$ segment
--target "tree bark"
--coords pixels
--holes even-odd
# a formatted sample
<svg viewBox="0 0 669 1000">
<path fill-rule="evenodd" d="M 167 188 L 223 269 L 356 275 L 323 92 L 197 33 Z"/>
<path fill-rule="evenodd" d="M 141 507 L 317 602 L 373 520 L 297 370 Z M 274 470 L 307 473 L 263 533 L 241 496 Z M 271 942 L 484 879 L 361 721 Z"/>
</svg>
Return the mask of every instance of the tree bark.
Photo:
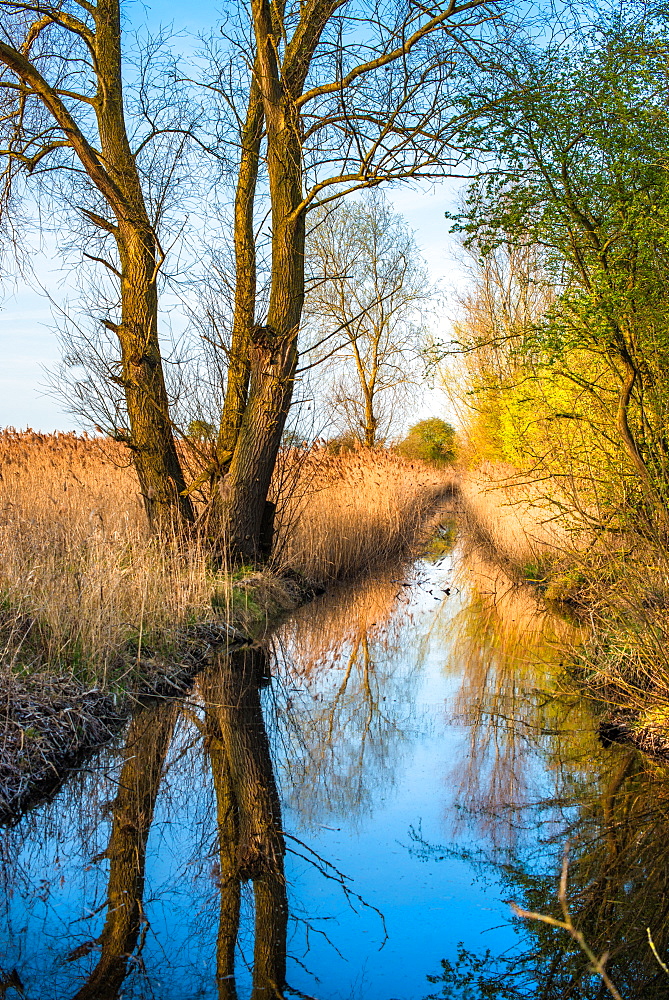
<svg viewBox="0 0 669 1000">
<path fill-rule="evenodd" d="M 157 279 L 161 258 L 157 237 L 149 219 L 136 163 L 128 141 L 123 102 L 120 6 L 118 0 L 99 0 L 95 10 L 95 45 L 98 85 L 95 105 L 103 159 L 111 179 L 122 194 L 122 211 L 116 213 L 115 235 L 121 268 L 121 322 L 117 329 L 122 355 L 123 384 L 130 426 L 130 445 L 150 526 L 154 529 L 177 515 L 180 520 L 193 521 L 191 500 L 185 495 L 186 486 L 173 435 L 158 336 L 158 302 Z"/>
<path fill-rule="evenodd" d="M 624 374 L 619 393 L 616 417 L 616 426 L 628 456 L 640 479 L 644 493 L 648 502 L 656 513 L 662 532 L 666 538 L 669 531 L 669 513 L 666 507 L 665 502 L 651 476 L 641 454 L 629 424 L 629 407 L 633 391 L 638 375 L 637 370 L 629 356 L 625 353 L 621 358 L 624 368 Z"/>
<path fill-rule="evenodd" d="M 247 113 L 241 136 L 241 153 L 235 199 L 234 226 L 235 272 L 236 278 L 233 323 L 225 398 L 216 445 L 216 472 L 221 476 L 229 465 L 236 443 L 247 399 L 251 368 L 249 355 L 251 336 L 255 321 L 256 279 L 256 260 L 254 222 L 255 195 L 258 175 L 260 149 L 264 125 L 262 98 L 255 75 L 251 83 Z"/>
<path fill-rule="evenodd" d="M 193 509 L 189 497 L 185 495 L 186 485 L 176 448 L 169 413 L 169 405 L 164 379 L 157 328 L 158 305 L 155 243 L 150 227 L 124 223 L 119 228 L 117 240 L 121 265 L 121 322 L 117 328 L 122 360 L 122 377 L 130 428 L 128 444 L 132 454 L 149 523 L 153 531 L 170 524 L 176 519 L 185 522 L 193 521 Z"/>
<path fill-rule="evenodd" d="M 266 325 L 252 327 L 250 342 L 250 384 L 248 397 L 229 470 L 220 489 L 220 506 L 226 539 L 232 559 L 255 561 L 260 555 L 259 543 L 266 500 L 292 395 L 297 358 L 297 338 L 304 301 L 305 214 L 299 208 L 303 199 L 301 145 L 295 101 L 303 86 L 304 75 L 299 73 L 293 82 L 298 85 L 292 92 L 287 81 L 291 74 L 281 72 L 278 64 L 275 32 L 269 0 L 255 0 L 252 7 L 257 53 L 255 67 L 267 131 L 267 165 L 272 213 L 272 280 Z M 290 60 L 288 53 L 282 69 Z"/>
</svg>

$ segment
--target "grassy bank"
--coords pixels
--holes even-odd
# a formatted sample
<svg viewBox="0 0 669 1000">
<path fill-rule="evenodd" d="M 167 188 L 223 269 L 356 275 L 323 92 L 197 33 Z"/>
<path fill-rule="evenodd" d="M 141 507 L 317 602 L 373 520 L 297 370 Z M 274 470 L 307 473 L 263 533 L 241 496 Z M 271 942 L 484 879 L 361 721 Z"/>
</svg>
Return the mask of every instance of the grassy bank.
<svg viewBox="0 0 669 1000">
<path fill-rule="evenodd" d="M 539 484 L 520 482 L 509 467 L 488 464 L 462 476 L 461 498 L 467 518 L 483 545 L 519 579 L 530 579 L 537 585 L 546 601 L 588 626 L 584 643 L 570 650 L 574 678 L 602 706 L 602 734 L 605 740 L 627 742 L 660 756 L 669 758 L 669 560 L 664 546 L 632 531 L 589 531 L 563 506 L 557 490 L 544 480 Z"/>
<path fill-rule="evenodd" d="M 0 569 L 0 688 L 6 709 L 0 723 L 0 815 L 18 807 L 37 780 L 53 780 L 53 762 L 70 760 L 85 746 L 99 745 L 123 718 L 137 693 L 169 691 L 187 682 L 215 647 L 239 640 L 238 632 L 258 632 L 279 612 L 296 606 L 312 588 L 355 575 L 377 563 L 407 553 L 417 541 L 428 514 L 452 484 L 450 476 L 380 451 L 333 456 L 324 449 L 283 454 L 272 491 L 278 507 L 276 555 L 261 573 L 245 566 L 232 571 L 213 565 L 207 544 L 195 532 L 187 539 L 149 537 L 136 478 L 126 450 L 116 442 L 68 434 L 44 435 L 6 431 L 0 434 L 0 541 L 4 557 Z"/>
</svg>

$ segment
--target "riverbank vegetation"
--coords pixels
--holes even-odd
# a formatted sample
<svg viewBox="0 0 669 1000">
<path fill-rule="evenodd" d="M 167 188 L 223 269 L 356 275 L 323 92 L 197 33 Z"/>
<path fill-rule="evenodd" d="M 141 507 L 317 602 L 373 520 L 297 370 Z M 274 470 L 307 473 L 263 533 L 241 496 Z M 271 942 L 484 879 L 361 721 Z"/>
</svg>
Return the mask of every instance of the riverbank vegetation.
<svg viewBox="0 0 669 1000">
<path fill-rule="evenodd" d="M 174 645 L 175 630 L 215 618 L 244 630 L 265 619 L 267 609 L 254 598 L 254 587 L 274 581 L 274 599 L 294 605 L 300 598 L 300 589 L 355 575 L 373 564 L 408 551 L 418 539 L 425 518 L 451 487 L 453 476 L 381 451 L 359 450 L 334 456 L 323 448 L 285 451 L 274 483 L 278 536 L 273 560 L 260 572 L 251 566 L 236 568 L 214 562 L 206 540 L 194 529 L 188 538 L 167 534 L 157 537 L 148 531 L 138 482 L 124 446 L 111 440 L 66 434 L 46 435 L 6 431 L 0 434 L 0 467 L 3 479 L 3 504 L 0 528 L 4 557 L 0 573 L 4 669 L 29 675 L 39 670 L 76 675 L 84 683 L 103 686 L 133 667 L 118 660 L 130 645 L 134 662 L 159 647 L 167 654 Z"/>
<path fill-rule="evenodd" d="M 537 581 L 547 598 L 560 601 L 591 624 L 591 637 L 579 655 L 580 679 L 610 708 L 619 735 L 669 747 L 669 674 L 666 657 L 669 609 L 667 416 L 669 400 L 668 253 L 665 221 L 669 207 L 666 167 L 666 32 L 645 17 L 637 21 L 601 20 L 593 37 L 565 49 L 526 50 L 505 67 L 509 78 L 525 86 L 513 112 L 492 113 L 484 126 L 479 120 L 469 133 L 490 160 L 470 189 L 456 223 L 472 261 L 472 282 L 462 301 L 450 378 L 455 383 L 473 472 L 463 486 L 463 497 L 489 541 L 509 559 L 518 572 Z"/>
<path fill-rule="evenodd" d="M 65 433 L 50 435 L 8 430 L 0 433 L 0 467 L 3 489 L 0 534 L 4 558 L 0 570 L 0 688 L 5 706 L 0 727 L 0 815 L 12 815 L 38 787 L 48 786 L 82 750 L 106 742 L 141 694 L 172 693 L 188 685 L 219 647 L 234 649 L 322 587 L 409 553 L 421 537 L 430 514 L 454 488 L 454 474 L 403 460 L 389 452 L 361 449 L 334 456 L 324 448 L 288 449 L 281 455 L 272 493 L 277 505 L 277 539 L 273 559 L 263 567 L 230 566 L 213 561 L 205 532 L 155 534 L 148 529 L 138 481 L 123 443 Z"/>
</svg>

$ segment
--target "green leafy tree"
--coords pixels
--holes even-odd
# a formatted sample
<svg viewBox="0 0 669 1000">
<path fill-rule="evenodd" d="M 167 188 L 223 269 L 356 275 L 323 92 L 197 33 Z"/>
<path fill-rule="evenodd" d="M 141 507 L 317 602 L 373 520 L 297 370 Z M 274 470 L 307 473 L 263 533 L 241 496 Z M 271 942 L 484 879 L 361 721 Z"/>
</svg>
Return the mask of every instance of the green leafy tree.
<svg viewBox="0 0 669 1000">
<path fill-rule="evenodd" d="M 517 397 L 534 406 L 532 381 L 571 383 L 569 407 L 556 399 L 532 419 L 574 421 L 617 448 L 638 483 L 638 505 L 666 525 L 669 495 L 667 422 L 669 399 L 669 326 L 667 319 L 669 264 L 669 177 L 667 170 L 669 119 L 666 108 L 667 38 L 650 23 L 628 26 L 605 24 L 571 51 L 526 51 L 504 70 L 516 97 L 464 131 L 461 139 L 481 151 L 487 170 L 471 186 L 457 224 L 469 246 L 485 258 L 502 247 L 535 249 L 556 292 L 556 301 L 539 322 L 520 331 L 513 350 L 524 388 Z M 489 95 L 499 100 L 500 81 Z M 480 343 L 500 343 L 493 337 Z"/>
<path fill-rule="evenodd" d="M 433 417 L 419 422 L 410 428 L 405 438 L 396 446 L 396 450 L 402 455 L 408 459 L 425 461 L 438 466 L 443 466 L 455 460 L 455 431 L 453 427 L 441 418 Z"/>
</svg>

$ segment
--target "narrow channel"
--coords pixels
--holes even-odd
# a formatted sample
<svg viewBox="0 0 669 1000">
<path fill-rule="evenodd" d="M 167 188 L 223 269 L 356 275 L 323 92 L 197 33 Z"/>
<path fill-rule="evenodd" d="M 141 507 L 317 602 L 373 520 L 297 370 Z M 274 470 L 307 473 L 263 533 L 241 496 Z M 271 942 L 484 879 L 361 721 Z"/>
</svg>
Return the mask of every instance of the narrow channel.
<svg viewBox="0 0 669 1000">
<path fill-rule="evenodd" d="M 625 747 L 603 747 L 597 736 L 597 719 L 569 677 L 568 663 L 579 642 L 578 628 L 539 605 L 531 588 L 515 586 L 446 521 L 421 559 L 337 589 L 293 613 L 258 649 L 223 657 L 199 677 L 188 697 L 143 708 L 117 743 L 86 762 L 50 801 L 37 806 L 0 835 L 1 875 L 5 899 L 0 924 L 0 995 L 10 997 L 240 1000 L 297 996 L 325 1000 L 517 997 L 602 997 L 601 984 L 574 941 L 562 931 L 514 916 L 508 901 L 540 913 L 557 913 L 560 872 L 567 849 L 567 901 L 570 913 L 596 952 L 609 951 L 608 969 L 623 997 L 669 997 L 668 978 L 647 954 L 647 927 L 660 953 L 667 943 L 669 801 L 666 768 Z"/>
</svg>

